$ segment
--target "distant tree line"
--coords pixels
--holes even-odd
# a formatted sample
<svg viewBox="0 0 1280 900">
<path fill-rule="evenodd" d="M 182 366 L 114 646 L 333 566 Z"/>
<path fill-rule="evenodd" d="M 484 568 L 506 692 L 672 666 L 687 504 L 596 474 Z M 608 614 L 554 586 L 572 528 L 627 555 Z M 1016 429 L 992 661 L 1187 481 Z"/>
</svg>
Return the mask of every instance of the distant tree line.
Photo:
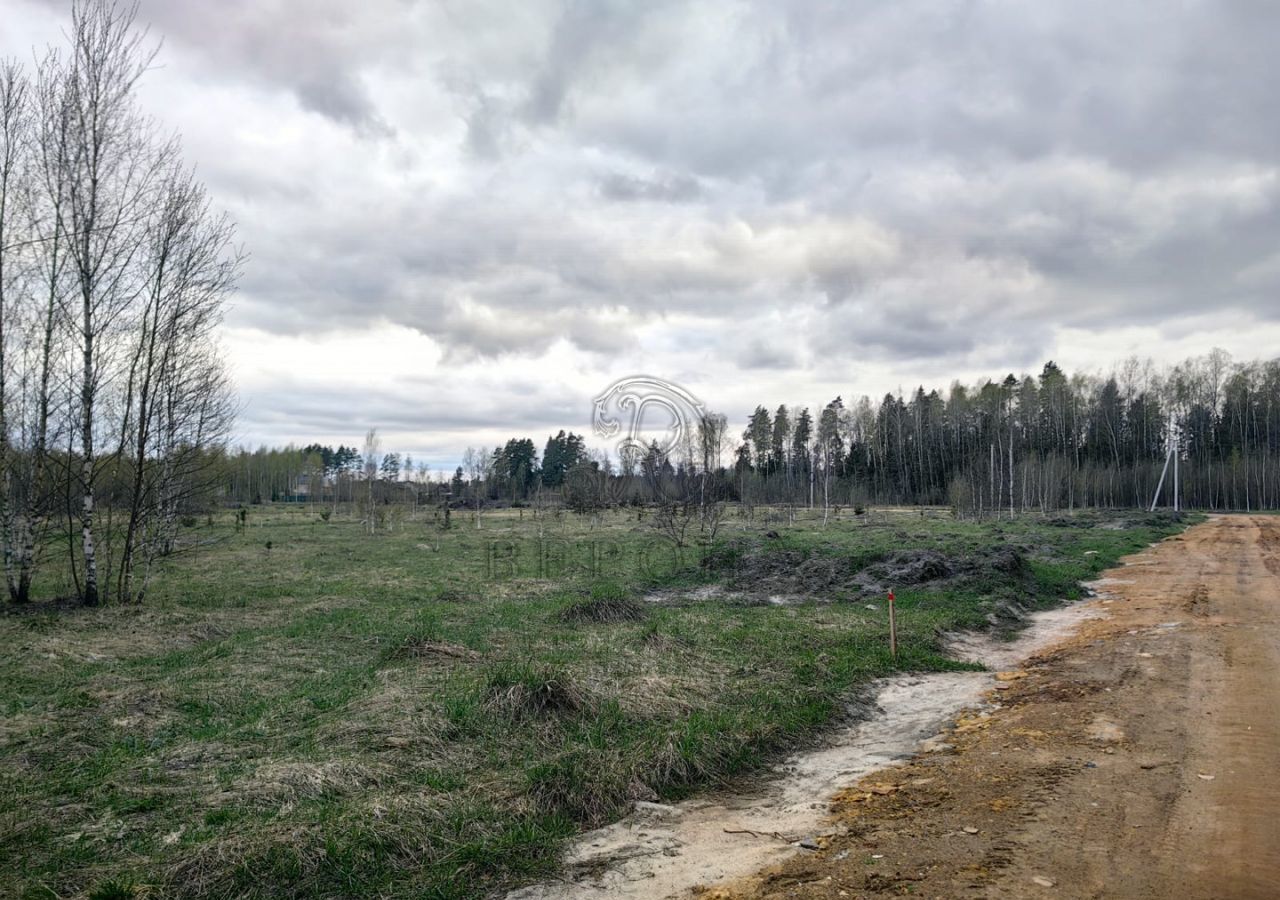
<svg viewBox="0 0 1280 900">
<path fill-rule="evenodd" d="M 366 437 L 365 447 L 330 446 L 314 443 L 301 447 L 242 449 L 230 454 L 222 466 L 221 495 L 225 503 L 250 504 L 269 502 L 353 502 L 372 482 L 385 502 L 411 497 L 439 501 L 451 497 L 461 504 L 478 497 L 483 501 L 525 501 L 545 489 L 549 493 L 562 487 L 571 470 L 590 462 L 583 437 L 563 430 L 547 439 L 541 459 L 531 438 L 514 438 L 488 453 L 468 447 L 463 462 L 447 481 L 424 461 L 415 462 L 411 453 L 382 452 L 376 432 Z"/>
<path fill-rule="evenodd" d="M 424 469 L 379 462 L 372 471 L 380 483 L 418 484 L 414 502 L 445 502 L 478 510 L 494 503 L 559 503 L 581 511 L 699 494 L 701 500 L 833 509 L 895 504 L 948 505 L 969 516 L 1094 507 L 1134 507 L 1150 504 L 1171 444 L 1177 444 L 1182 504 L 1188 508 L 1256 510 L 1280 507 L 1280 361 L 1237 363 L 1218 350 L 1165 369 L 1133 358 L 1103 374 L 1069 374 L 1050 361 L 1035 375 L 1008 375 L 969 386 L 955 381 L 946 392 L 919 387 L 909 395 L 887 394 L 877 402 L 865 396 L 849 404 L 840 396 L 817 408 L 757 405 L 736 440 L 722 416 L 709 415 L 687 429 L 682 444 L 665 450 L 654 444 L 635 458 L 615 459 L 587 447 L 584 437 L 564 430 L 548 438 L 539 457 L 533 438 L 513 438 L 490 452 L 469 447 L 450 479 L 429 480 Z M 327 496 L 354 496 L 350 483 L 365 476 L 355 450 L 311 447 L 232 456 L 234 498 L 290 498 L 300 477 L 322 478 Z"/>
<path fill-rule="evenodd" d="M 314 443 L 300 448 L 292 445 L 281 448 L 260 447 L 254 450 L 242 448 L 230 455 L 223 466 L 221 490 L 224 500 L 240 504 L 258 504 L 266 502 L 314 501 L 347 502 L 356 500 L 356 485 L 366 481 L 366 456 L 354 446 L 340 445 L 336 448 Z M 430 471 L 425 463 L 415 464 L 411 455 L 390 452 L 378 454 L 371 460 L 377 481 L 388 482 L 408 481 L 425 482 Z"/>
<path fill-rule="evenodd" d="M 1049 361 L 1036 376 L 1014 375 L 969 386 L 954 382 L 946 394 L 919 388 L 908 397 L 888 393 L 877 403 L 864 396 L 848 407 L 839 396 L 820 409 L 815 425 L 808 410 L 756 408 L 743 435 L 736 462 L 740 492 L 762 502 L 805 502 L 809 504 L 946 504 L 974 514 L 1095 507 L 1143 506 L 1151 502 L 1171 443 L 1177 447 L 1183 505 L 1208 510 L 1277 508 L 1280 496 L 1280 361 L 1233 364 L 1226 352 L 1216 351 L 1164 370 L 1132 358 L 1106 375 L 1068 374 Z"/>
</svg>

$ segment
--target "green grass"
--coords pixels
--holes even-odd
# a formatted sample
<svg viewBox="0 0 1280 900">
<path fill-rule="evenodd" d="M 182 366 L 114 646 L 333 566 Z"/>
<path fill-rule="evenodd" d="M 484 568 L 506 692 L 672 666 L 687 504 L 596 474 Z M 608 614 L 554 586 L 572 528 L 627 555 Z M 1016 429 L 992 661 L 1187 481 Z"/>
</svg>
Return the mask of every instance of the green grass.
<svg viewBox="0 0 1280 900">
<path fill-rule="evenodd" d="M 959 666 L 942 655 L 941 631 L 1015 624 L 1017 612 L 1079 596 L 1078 582 L 1179 527 L 1160 517 L 1118 513 L 976 524 L 904 512 L 833 521 L 804 516 L 792 527 L 758 510 L 754 523 L 731 517 L 706 565 L 696 549 L 674 555 L 633 511 L 612 513 L 596 528 L 567 515 L 535 519 L 529 510 L 489 514 L 479 531 L 461 514 L 447 533 L 429 518 L 371 538 L 343 515 L 326 522 L 304 509 L 252 509 L 246 533 L 235 533 L 230 512 L 183 533 L 196 547 L 164 565 L 146 606 L 0 615 L 0 883 L 20 896 L 383 897 L 472 897 L 495 893 L 554 871 L 557 851 L 578 830 L 616 818 L 637 798 L 672 799 L 752 771 L 832 724 L 863 685 L 898 669 L 941 670 Z M 1003 547 L 1017 547 L 1022 565 L 1010 572 L 981 564 L 942 585 L 896 585 L 901 657 L 889 657 L 884 602 L 843 578 L 775 605 L 748 591 L 759 567 L 784 581 L 795 565 L 868 573 L 903 549 L 932 549 L 957 562 Z"/>
</svg>

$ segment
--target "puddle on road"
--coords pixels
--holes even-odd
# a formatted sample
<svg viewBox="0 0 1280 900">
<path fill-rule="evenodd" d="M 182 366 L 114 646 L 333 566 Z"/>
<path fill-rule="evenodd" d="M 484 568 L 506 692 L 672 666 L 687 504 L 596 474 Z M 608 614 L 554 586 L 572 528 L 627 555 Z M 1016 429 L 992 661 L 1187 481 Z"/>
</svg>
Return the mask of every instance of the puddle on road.
<svg viewBox="0 0 1280 900">
<path fill-rule="evenodd" d="M 822 746 L 794 756 L 775 768 L 775 776 L 741 793 L 713 795 L 673 805 L 639 803 L 635 812 L 614 825 L 590 832 L 573 842 L 565 858 L 564 880 L 525 887 L 508 895 L 507 900 L 596 900 L 600 898 L 664 898 L 683 895 L 693 887 L 744 876 L 802 851 L 794 842 L 825 833 L 830 798 L 866 775 L 912 757 L 965 707 L 976 706 L 995 682 L 992 673 L 967 672 L 894 677 L 875 684 L 874 716 L 834 732 Z M 955 657 L 985 664 L 992 672 L 1007 669 L 1071 633 L 1080 621 L 1105 615 L 1080 603 L 1035 614 L 1015 641 L 999 642 L 984 634 L 956 635 L 949 643 Z"/>
</svg>

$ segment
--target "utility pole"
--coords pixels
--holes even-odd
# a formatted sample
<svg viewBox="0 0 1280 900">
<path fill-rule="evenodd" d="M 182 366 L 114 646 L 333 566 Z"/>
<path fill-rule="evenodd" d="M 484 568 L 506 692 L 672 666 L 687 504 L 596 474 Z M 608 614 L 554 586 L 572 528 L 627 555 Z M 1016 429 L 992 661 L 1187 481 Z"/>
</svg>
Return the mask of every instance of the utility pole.
<svg viewBox="0 0 1280 900">
<path fill-rule="evenodd" d="M 1173 468 L 1172 497 L 1172 506 L 1175 512 L 1180 510 L 1178 460 L 1179 441 L 1175 426 L 1175 418 L 1171 411 L 1169 421 L 1168 432 L 1168 439 L 1169 445 L 1164 466 L 1151 504 L 1150 511 L 1154 512 L 1171 463 Z"/>
</svg>

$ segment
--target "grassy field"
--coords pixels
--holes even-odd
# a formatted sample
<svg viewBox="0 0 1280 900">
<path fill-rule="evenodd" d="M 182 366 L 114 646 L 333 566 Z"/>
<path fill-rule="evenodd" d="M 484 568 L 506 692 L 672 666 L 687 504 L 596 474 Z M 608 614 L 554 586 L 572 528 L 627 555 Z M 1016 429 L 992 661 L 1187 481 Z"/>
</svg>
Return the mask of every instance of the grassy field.
<svg viewBox="0 0 1280 900">
<path fill-rule="evenodd" d="M 486 514 L 482 529 L 458 512 L 446 532 L 432 514 L 372 537 L 356 521 L 306 510 L 253 508 L 241 533 L 229 511 L 184 531 L 196 547 L 166 564 L 145 607 L 55 611 L 38 607 L 0 617 L 0 895 L 28 897 L 472 897 L 495 893 L 555 870 L 557 849 L 577 830 L 615 818 L 635 799 L 671 799 L 750 772 L 846 715 L 861 686 L 896 669 L 939 670 L 958 666 L 940 654 L 941 631 L 1013 625 L 1021 610 L 1078 596 L 1077 582 L 1180 526 L 1158 517 L 1117 513 L 965 524 L 939 512 L 876 512 L 823 524 L 808 514 L 792 526 L 759 512 L 750 524 L 732 514 L 713 551 L 675 553 L 634 510 L 611 513 L 595 525 L 568 514 L 535 519 L 530 510 Z M 884 588 L 898 592 L 901 654 L 896 663 L 888 654 Z"/>
</svg>

